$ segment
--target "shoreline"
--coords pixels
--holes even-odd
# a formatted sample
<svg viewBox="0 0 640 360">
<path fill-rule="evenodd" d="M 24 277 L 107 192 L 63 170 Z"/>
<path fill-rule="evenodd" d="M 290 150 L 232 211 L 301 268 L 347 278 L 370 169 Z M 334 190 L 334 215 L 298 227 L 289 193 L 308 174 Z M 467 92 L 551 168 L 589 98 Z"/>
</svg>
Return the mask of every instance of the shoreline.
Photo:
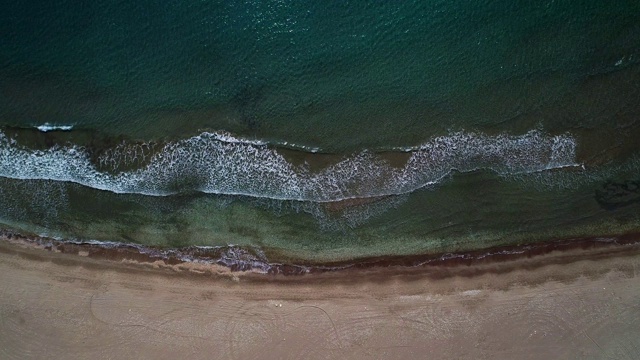
<svg viewBox="0 0 640 360">
<path fill-rule="evenodd" d="M 112 264 L 125 263 L 171 269 L 210 275 L 223 274 L 261 281 L 279 279 L 289 281 L 329 278 L 339 279 L 370 274 L 397 274 L 425 276 L 434 279 L 457 276 L 472 277 L 488 273 L 505 273 L 520 269 L 532 270 L 549 265 L 561 265 L 579 261 L 640 255 L 640 232 L 607 237 L 601 236 L 561 239 L 518 245 L 511 245 L 454 253 L 368 257 L 345 261 L 312 264 L 303 262 L 279 263 L 269 262 L 260 249 L 234 246 L 220 247 L 190 247 L 178 249 L 165 249 L 134 244 L 66 241 L 35 235 L 25 235 L 9 230 L 0 230 L 0 252 L 15 252 L 16 248 L 31 249 L 44 253 L 48 252 L 68 255 L 67 259 L 78 258 L 94 259 Z"/>
</svg>

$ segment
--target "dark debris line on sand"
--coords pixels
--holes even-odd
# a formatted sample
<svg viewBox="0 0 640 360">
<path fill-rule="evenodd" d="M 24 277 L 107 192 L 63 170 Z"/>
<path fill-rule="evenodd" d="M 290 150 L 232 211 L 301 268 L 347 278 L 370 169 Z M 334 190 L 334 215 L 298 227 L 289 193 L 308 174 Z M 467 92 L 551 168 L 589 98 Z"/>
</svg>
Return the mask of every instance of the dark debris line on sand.
<svg viewBox="0 0 640 360">
<path fill-rule="evenodd" d="M 622 246 L 635 246 L 640 244 L 640 233 L 631 233 L 610 237 L 593 237 L 561 239 L 522 245 L 504 246 L 472 251 L 456 253 L 374 257 L 322 264 L 296 264 L 270 263 L 260 249 L 249 247 L 230 246 L 210 247 L 188 247 L 176 249 L 165 249 L 134 244 L 127 244 L 112 242 L 89 242 L 55 239 L 37 235 L 25 235 L 9 230 L 0 230 L 0 239 L 16 242 L 22 242 L 51 251 L 56 251 L 69 254 L 79 254 L 83 252 L 90 257 L 112 260 L 130 260 L 142 263 L 150 263 L 161 261 L 168 265 L 188 263 L 214 264 L 226 267 L 231 271 L 248 271 L 256 273 L 292 275 L 333 272 L 349 269 L 365 269 L 391 267 L 415 268 L 420 267 L 437 267 L 446 268 L 497 263 L 548 254 L 554 251 L 585 250 L 604 248 L 623 249 Z"/>
</svg>

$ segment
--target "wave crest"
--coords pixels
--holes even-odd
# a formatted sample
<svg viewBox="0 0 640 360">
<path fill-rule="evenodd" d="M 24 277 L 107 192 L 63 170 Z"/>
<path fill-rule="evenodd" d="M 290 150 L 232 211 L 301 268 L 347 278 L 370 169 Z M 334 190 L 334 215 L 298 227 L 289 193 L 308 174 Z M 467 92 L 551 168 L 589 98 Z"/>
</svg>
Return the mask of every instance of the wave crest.
<svg viewBox="0 0 640 360">
<path fill-rule="evenodd" d="M 137 193 L 149 195 L 168 195 L 187 190 L 196 190 L 208 193 L 251 196 L 285 200 L 325 202 L 356 198 L 404 194 L 437 182 L 455 170 L 463 172 L 479 169 L 488 169 L 503 174 L 521 174 L 577 165 L 575 160 L 576 142 L 570 134 L 551 136 L 535 129 L 523 135 L 515 136 L 505 134 L 493 136 L 467 132 L 458 132 L 434 138 L 412 151 L 404 166 L 395 167 L 378 154 L 366 151 L 347 157 L 317 172 L 312 172 L 305 166 L 294 165 L 275 149 L 260 141 L 244 141 L 223 133 L 205 133 L 186 139 L 166 144 L 155 149 L 147 144 L 126 144 L 110 149 L 92 161 L 89 151 L 79 146 L 58 146 L 45 150 L 33 150 L 17 145 L 14 140 L 0 132 L 0 176 L 18 179 L 43 179 L 74 182 L 94 188 L 119 193 Z M 111 163 L 114 170 L 123 162 L 138 163 L 138 167 L 114 173 L 100 170 Z"/>
</svg>

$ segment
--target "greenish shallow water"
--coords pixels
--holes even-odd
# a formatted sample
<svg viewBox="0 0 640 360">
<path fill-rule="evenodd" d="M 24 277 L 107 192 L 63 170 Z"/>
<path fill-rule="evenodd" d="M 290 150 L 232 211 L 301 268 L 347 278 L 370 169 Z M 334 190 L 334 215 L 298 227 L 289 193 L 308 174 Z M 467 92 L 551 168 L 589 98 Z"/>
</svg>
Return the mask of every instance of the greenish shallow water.
<svg viewBox="0 0 640 360">
<path fill-rule="evenodd" d="M 262 247 L 271 258 L 327 261 L 377 255 L 445 252 L 566 237 L 609 236 L 640 230 L 640 145 L 640 2 L 551 1 L 410 1 L 394 3 L 375 1 L 322 3 L 306 1 L 191 2 L 82 2 L 70 1 L 0 4 L 0 110 L 0 221 L 4 226 L 71 239 L 129 242 L 167 247 L 237 245 Z"/>
</svg>

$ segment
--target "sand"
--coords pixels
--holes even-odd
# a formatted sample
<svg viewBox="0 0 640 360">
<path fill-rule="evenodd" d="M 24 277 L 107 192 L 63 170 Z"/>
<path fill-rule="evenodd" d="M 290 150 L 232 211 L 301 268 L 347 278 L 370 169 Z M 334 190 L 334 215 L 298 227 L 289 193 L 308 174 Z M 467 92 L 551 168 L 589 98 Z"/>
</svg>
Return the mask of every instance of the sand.
<svg viewBox="0 0 640 360">
<path fill-rule="evenodd" d="M 301 276 L 281 276 L 236 273 L 194 265 L 141 264 L 130 261 L 116 261 L 47 251 L 0 241 L 0 359 L 9 359 L 360 359 L 640 359 L 640 250 L 637 246 L 556 253 L 475 269 L 466 266 L 422 269 L 385 268 Z"/>
</svg>

